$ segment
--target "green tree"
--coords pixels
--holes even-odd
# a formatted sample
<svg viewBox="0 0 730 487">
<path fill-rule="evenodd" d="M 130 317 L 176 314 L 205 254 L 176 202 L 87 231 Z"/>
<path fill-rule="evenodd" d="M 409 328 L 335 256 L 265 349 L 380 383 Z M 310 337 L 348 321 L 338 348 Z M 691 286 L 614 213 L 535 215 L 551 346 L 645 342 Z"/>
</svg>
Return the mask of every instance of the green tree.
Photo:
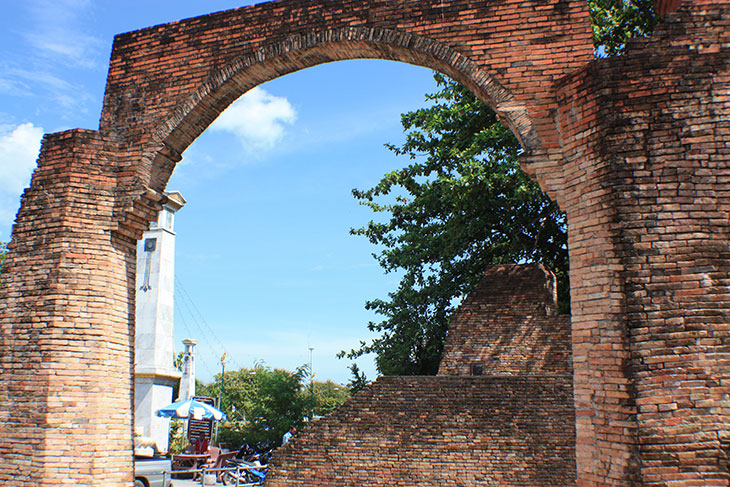
<svg viewBox="0 0 730 487">
<path fill-rule="evenodd" d="M 311 407 L 310 408 L 314 417 L 324 416 L 334 411 L 342 405 L 350 396 L 349 389 L 330 380 L 324 382 L 316 381 L 306 387 L 304 392 L 305 396 L 309 393 Z"/>
<path fill-rule="evenodd" d="M 588 0 L 592 20 L 594 44 L 598 55 L 606 55 L 610 56 L 623 53 L 627 41 L 632 38 L 646 36 L 651 33 L 659 20 L 654 11 L 654 0 Z"/>
<path fill-rule="evenodd" d="M 386 174 L 376 186 L 367 190 L 353 190 L 354 196 L 376 213 L 387 215 L 384 221 L 370 221 L 367 225 L 351 231 L 384 248 L 376 258 L 385 271 L 403 273 L 398 288 L 385 299 L 368 300 L 366 307 L 383 316 L 383 321 L 369 324 L 369 328 L 381 335 L 348 355 L 352 358 L 375 351 L 377 368 L 385 375 L 433 374 L 437 371 L 449 319 L 456 305 L 475 285 L 488 264 L 527 261 L 543 262 L 560 276 L 561 296 L 567 297 L 567 243 L 564 215 L 520 169 L 516 158 L 520 148 L 515 136 L 497 120 L 495 113 L 466 89 L 437 73 L 438 92 L 427 96 L 430 106 L 402 115 L 406 141 L 402 146 L 387 145 L 390 150 L 411 160 L 407 167 Z"/>
<path fill-rule="evenodd" d="M 275 444 L 291 424 L 301 424 L 305 403 L 300 394 L 302 387 L 302 373 L 271 369 L 263 366 L 258 366 L 253 369 L 242 369 L 225 373 L 225 393 L 222 397 L 220 408 L 227 414 L 229 421 L 219 424 L 219 441 L 240 444 L 244 439 L 250 443 L 265 442 Z M 222 382 L 222 375 L 217 373 L 214 382 L 198 389 L 199 393 L 217 398 Z"/>
<path fill-rule="evenodd" d="M 375 187 L 365 190 L 353 190 L 354 197 L 382 217 L 350 232 L 365 237 L 380 249 L 375 257 L 386 273 L 395 272 L 402 274 L 398 287 L 385 298 L 368 301 L 366 307 L 383 317 L 382 321 L 369 323 L 368 328 L 379 336 L 346 354 L 351 359 L 373 351 L 379 372 L 388 375 L 433 374 L 437 370 L 450 317 L 456 306 L 473 288 L 487 265 L 510 262 L 542 262 L 557 275 L 560 311 L 569 312 L 568 258 L 565 216 L 518 167 L 517 156 L 520 148 L 513 134 L 498 122 L 493 111 L 466 89 L 436 73 L 438 92 L 425 96 L 430 106 L 401 115 L 406 141 L 400 146 L 386 145 L 395 154 L 410 158 L 410 165 L 386 174 Z M 598 56 L 620 54 L 631 37 L 649 34 L 656 23 L 652 0 L 589 0 L 589 6 L 593 21 L 596 52 Z"/>
<path fill-rule="evenodd" d="M 3 271 L 6 257 L 8 252 L 7 243 L 5 242 L 0 242 L 0 274 Z"/>
<path fill-rule="evenodd" d="M 228 420 L 219 424 L 219 441 L 238 446 L 245 441 L 251 443 L 266 442 L 275 446 L 279 444 L 282 436 L 291 425 L 301 427 L 313 415 L 324 415 L 333 411 L 349 397 L 348 390 L 329 381 L 325 382 L 312 381 L 305 365 L 292 372 L 258 365 L 252 369 L 243 368 L 236 371 L 227 371 L 224 376 L 217 374 L 213 383 L 198 386 L 198 394 L 217 397 L 223 380 L 225 380 L 225 392 L 222 396 L 221 409 L 228 415 Z"/>
<path fill-rule="evenodd" d="M 356 363 L 353 362 L 349 367 L 350 372 L 351 370 L 352 377 L 348 383 L 348 389 L 351 395 L 353 395 L 357 393 L 366 387 L 370 382 L 367 378 L 364 372 L 360 370 Z"/>
</svg>

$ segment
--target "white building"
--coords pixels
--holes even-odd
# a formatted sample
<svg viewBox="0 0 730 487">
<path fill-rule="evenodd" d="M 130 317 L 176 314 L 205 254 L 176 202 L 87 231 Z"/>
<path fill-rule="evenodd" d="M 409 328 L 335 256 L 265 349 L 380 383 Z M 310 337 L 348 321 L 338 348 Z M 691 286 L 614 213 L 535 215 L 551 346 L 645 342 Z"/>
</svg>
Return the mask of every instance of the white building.
<svg viewBox="0 0 730 487">
<path fill-rule="evenodd" d="M 165 193 L 168 198 L 156 222 L 152 222 L 150 228 L 139 242 L 137 252 L 136 297 L 135 387 L 135 434 L 154 440 L 160 452 L 168 452 L 169 419 L 156 417 L 156 411 L 172 402 L 173 386 L 178 383 L 181 375 L 174 365 L 174 290 L 175 244 L 174 221 L 175 213 L 187 203 L 179 192 Z"/>
</svg>

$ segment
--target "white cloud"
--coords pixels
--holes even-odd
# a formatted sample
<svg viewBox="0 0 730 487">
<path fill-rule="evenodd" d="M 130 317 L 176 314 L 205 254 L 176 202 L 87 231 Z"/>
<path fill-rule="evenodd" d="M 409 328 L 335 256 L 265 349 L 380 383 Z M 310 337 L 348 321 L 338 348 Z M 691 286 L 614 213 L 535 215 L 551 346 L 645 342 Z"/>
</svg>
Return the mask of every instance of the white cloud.
<svg viewBox="0 0 730 487">
<path fill-rule="evenodd" d="M 28 6 L 35 23 L 39 28 L 25 34 L 26 40 L 37 50 L 55 59 L 63 59 L 70 64 L 88 68 L 95 66 L 103 44 L 100 39 L 84 33 L 84 29 L 82 17 L 87 13 L 92 4 L 87 0 L 32 0 Z"/>
<path fill-rule="evenodd" d="M 7 78 L 0 78 L 0 93 L 5 94 L 12 96 L 27 96 L 32 94 L 32 92 L 26 84 L 19 80 Z M 6 68 L 3 68 L 4 74 L 8 74 Z"/>
<path fill-rule="evenodd" d="M 250 152 L 272 149 L 283 139 L 286 131 L 284 125 L 295 123 L 297 116 L 296 111 L 286 98 L 273 95 L 258 87 L 249 91 L 235 102 L 225 111 L 219 117 L 211 126 L 211 130 L 224 131 L 232 133 L 239 137 L 244 147 Z"/>
<path fill-rule="evenodd" d="M 31 122 L 11 127 L 0 125 L 0 241 L 5 241 L 9 239 L 11 224 L 19 206 L 21 192 L 29 185 L 31 173 L 35 167 L 43 132 L 42 128 L 34 126 Z"/>
<path fill-rule="evenodd" d="M 16 80 L 4 80 L 0 79 L 0 92 L 7 92 L 16 96 L 31 95 L 34 93 L 28 87 L 25 92 L 21 91 L 22 87 L 26 87 L 33 85 L 44 88 L 62 108 L 79 110 L 78 107 L 89 101 L 90 96 L 82 86 L 72 84 L 48 72 L 41 70 L 32 70 L 13 68 L 5 69 L 7 75 L 8 75 Z M 15 87 L 10 83 L 14 83 Z"/>
<path fill-rule="evenodd" d="M 0 175 L 0 193 L 18 196 L 24 188 L 28 186 L 31 174 L 35 166 L 40 147 L 40 143 L 43 133 L 42 128 L 35 126 L 31 123 L 24 123 L 7 132 L 0 135 Z"/>
<path fill-rule="evenodd" d="M 77 113 L 87 113 L 85 105 L 93 99 L 84 86 L 70 83 L 61 78 L 41 69 L 25 69 L 0 65 L 0 71 L 4 77 L 0 77 L 0 94 L 18 97 L 32 97 L 45 93 L 43 97 L 50 97 L 54 102 L 67 111 L 72 110 Z"/>
<path fill-rule="evenodd" d="M 36 82 L 46 86 L 49 90 L 53 90 L 59 92 L 74 92 L 78 91 L 78 88 L 67 81 L 46 71 L 40 70 L 16 68 L 8 68 L 4 71 L 9 75 L 19 80 L 24 80 L 26 86 L 31 82 Z"/>
<path fill-rule="evenodd" d="M 69 119 L 88 112 L 88 105 L 93 99 L 84 83 L 79 81 L 71 82 L 67 79 L 79 79 L 79 68 L 102 68 L 106 63 L 106 57 L 109 41 L 102 41 L 89 34 L 94 27 L 91 23 L 94 19 L 94 6 L 90 0 L 27 0 L 21 3 L 24 15 L 15 22 L 6 34 L 16 40 L 11 49 L 4 53 L 0 61 L 0 95 L 31 98 L 44 103 L 36 112 L 52 110 L 54 106 L 62 108 L 60 118 Z M 56 126 L 54 130 L 65 128 Z"/>
<path fill-rule="evenodd" d="M 55 26 L 55 27 L 41 33 L 32 33 L 26 34 L 26 39 L 37 49 L 50 56 L 64 59 L 71 64 L 80 66 L 86 68 L 92 68 L 96 66 L 95 57 L 96 57 L 98 40 L 93 37 L 77 33 L 67 30 L 61 26 Z"/>
</svg>

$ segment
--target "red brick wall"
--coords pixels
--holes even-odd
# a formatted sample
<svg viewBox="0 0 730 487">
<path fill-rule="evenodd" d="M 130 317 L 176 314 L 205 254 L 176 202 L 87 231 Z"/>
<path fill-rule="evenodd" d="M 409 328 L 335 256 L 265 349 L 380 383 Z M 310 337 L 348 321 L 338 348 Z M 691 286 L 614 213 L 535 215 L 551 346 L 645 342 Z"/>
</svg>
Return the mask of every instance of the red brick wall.
<svg viewBox="0 0 730 487">
<path fill-rule="evenodd" d="M 727 328 L 730 303 L 728 288 L 728 36 L 729 2 L 686 2 L 649 41 L 633 43 L 626 57 L 589 63 L 592 54 L 585 1 L 383 0 L 288 0 L 172 23 L 116 37 L 99 131 L 74 131 L 47 136 L 32 185 L 24 197 L 0 291 L 0 390 L 10 391 L 0 398 L 0 481 L 12 485 L 56 485 L 70 478 L 79 485 L 130 485 L 131 421 L 123 412 L 131 408 L 132 321 L 134 302 L 134 243 L 159 205 L 165 185 L 182 151 L 241 93 L 265 80 L 331 60 L 371 57 L 398 60 L 438 69 L 458 79 L 494 106 L 524 144 L 523 166 L 567 212 L 570 231 L 572 318 L 578 485 L 727 485 Z"/>
<path fill-rule="evenodd" d="M 540 265 L 491 265 L 482 281 L 458 308 L 450 325 L 447 342 L 438 377 L 381 377 L 368 389 L 358 394 L 337 412 L 312 424 L 301 433 L 301 437 L 277 453 L 272 466 L 270 481 L 273 486 L 338 486 L 342 485 L 411 486 L 476 485 L 550 487 L 575 485 L 574 416 L 571 381 L 569 316 L 559 320 L 554 313 L 556 306 L 554 277 Z M 475 362 L 485 363 L 484 377 L 470 377 L 470 365 Z"/>
<path fill-rule="evenodd" d="M 553 376 L 517 377 L 383 377 L 353 398 L 335 413 L 315 422 L 300 435 L 275 453 L 267 483 L 268 487 L 355 486 L 455 486 L 546 487 L 575 485 L 575 467 L 573 459 L 574 421 L 570 379 Z"/>
<path fill-rule="evenodd" d="M 569 221 L 572 294 L 578 477 L 591 486 L 603 481 L 609 485 L 728 485 L 730 478 L 726 464 L 727 439 L 728 349 L 729 260 L 728 191 L 730 132 L 728 54 L 730 23 L 729 4 L 687 7 L 668 19 L 650 40 L 633 42 L 626 57 L 594 62 L 559 84 L 560 121 L 565 153 L 563 203 Z"/>
<path fill-rule="evenodd" d="M 674 13 L 678 9 L 682 2 L 682 0 L 655 0 L 655 11 L 661 18 L 665 18 L 669 14 Z"/>
<path fill-rule="evenodd" d="M 484 1 L 286 0 L 210 15 L 120 35 L 115 38 L 99 132 L 76 131 L 48 137 L 16 225 L 0 298 L 3 356 L 2 389 L 15 392 L 0 402 L 0 437 L 8 438 L 0 447 L 4 461 L 0 463 L 0 478 L 22 485 L 53 484 L 70 478 L 82 485 L 121 483 L 130 479 L 131 430 L 129 418 L 108 417 L 107 410 L 126 412 L 131 403 L 131 344 L 134 297 L 134 244 L 160 204 L 166 183 L 183 150 L 238 96 L 259 83 L 296 70 L 339 59 L 380 58 L 412 63 L 441 70 L 471 87 L 498 110 L 531 151 L 557 146 L 557 135 L 549 114 L 556 106 L 550 83 L 591 58 L 590 35 L 586 5 L 582 0 Z"/>
<path fill-rule="evenodd" d="M 134 241 L 113 237 L 113 212 L 116 181 L 112 156 L 97 132 L 77 130 L 45 136 L 32 189 L 26 190 L 14 230 L 12 244 L 0 290 L 0 351 L 1 386 L 0 403 L 0 485 L 57 486 L 67 479 L 81 485 L 119 485 L 132 479 L 131 382 L 133 329 L 129 282 L 134 282 Z"/>
<path fill-rule="evenodd" d="M 555 277 L 540 264 L 489 266 L 479 284 L 458 308 L 451 319 L 439 371 L 440 376 L 464 376 L 473 374 L 473 366 L 478 365 L 484 375 L 572 375 L 571 361 L 571 339 L 570 316 L 557 316 Z"/>
<path fill-rule="evenodd" d="M 472 88 L 482 98 L 494 106 L 522 140 L 529 152 L 558 147 L 558 137 L 552 116 L 556 108 L 551 83 L 592 58 L 591 32 L 585 0 L 506 1 L 376 0 L 287 0 L 267 3 L 149 28 L 115 37 L 100 127 L 101 131 L 122 139 L 130 150 L 128 161 L 136 167 L 128 175 L 130 184 L 142 192 L 146 187 L 162 193 L 172 168 L 186 147 L 233 101 L 251 87 L 282 75 L 329 61 L 363 58 L 392 59 L 440 70 Z"/>
</svg>

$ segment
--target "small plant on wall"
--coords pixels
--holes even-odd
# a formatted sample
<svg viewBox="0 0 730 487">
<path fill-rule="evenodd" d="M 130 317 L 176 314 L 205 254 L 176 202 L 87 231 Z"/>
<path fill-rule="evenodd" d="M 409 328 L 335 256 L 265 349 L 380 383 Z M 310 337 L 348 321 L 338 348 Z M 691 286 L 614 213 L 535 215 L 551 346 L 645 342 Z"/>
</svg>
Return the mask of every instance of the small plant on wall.
<svg viewBox="0 0 730 487">
<path fill-rule="evenodd" d="M 7 243 L 5 242 L 0 242 L 0 274 L 1 274 L 4 268 L 5 260 L 6 257 L 8 252 Z"/>
</svg>

